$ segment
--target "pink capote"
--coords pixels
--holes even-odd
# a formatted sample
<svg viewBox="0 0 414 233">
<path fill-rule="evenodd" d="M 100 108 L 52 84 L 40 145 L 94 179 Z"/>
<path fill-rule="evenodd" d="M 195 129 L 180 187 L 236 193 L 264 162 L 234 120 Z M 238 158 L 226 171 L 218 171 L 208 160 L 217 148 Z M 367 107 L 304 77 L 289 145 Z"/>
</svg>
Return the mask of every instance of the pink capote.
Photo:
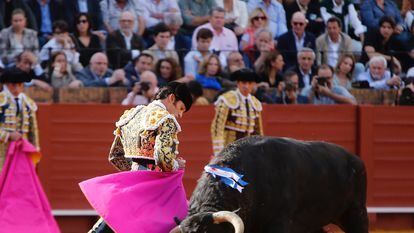
<svg viewBox="0 0 414 233">
<path fill-rule="evenodd" d="M 30 157 L 32 154 L 37 152 L 36 148 L 26 140 L 18 140 L 20 141 L 10 143 L 6 157 L 6 160 L 0 178 L 0 233 L 59 233 L 60 231 L 55 220 L 52 215 L 50 206 L 37 175 L 35 171 L 34 165 Z"/>
<path fill-rule="evenodd" d="M 84 181 L 79 184 L 82 191 L 92 206 L 111 228 L 118 233 L 166 233 L 176 226 L 174 221 L 174 217 L 182 219 L 186 216 L 188 207 L 184 188 L 182 182 L 184 171 L 182 170 L 175 172 L 135 171 L 122 172 L 99 177 Z"/>
</svg>

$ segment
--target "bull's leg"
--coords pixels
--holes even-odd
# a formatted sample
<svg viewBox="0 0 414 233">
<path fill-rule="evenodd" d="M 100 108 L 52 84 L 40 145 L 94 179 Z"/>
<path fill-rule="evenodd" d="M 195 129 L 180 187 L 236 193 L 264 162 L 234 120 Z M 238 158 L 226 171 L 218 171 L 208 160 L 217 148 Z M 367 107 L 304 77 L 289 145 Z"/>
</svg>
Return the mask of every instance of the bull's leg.
<svg viewBox="0 0 414 233">
<path fill-rule="evenodd" d="M 368 222 L 369 222 L 366 208 L 364 207 L 352 207 L 346 211 L 340 220 L 341 225 L 343 229 L 346 233 L 368 233 Z"/>
</svg>

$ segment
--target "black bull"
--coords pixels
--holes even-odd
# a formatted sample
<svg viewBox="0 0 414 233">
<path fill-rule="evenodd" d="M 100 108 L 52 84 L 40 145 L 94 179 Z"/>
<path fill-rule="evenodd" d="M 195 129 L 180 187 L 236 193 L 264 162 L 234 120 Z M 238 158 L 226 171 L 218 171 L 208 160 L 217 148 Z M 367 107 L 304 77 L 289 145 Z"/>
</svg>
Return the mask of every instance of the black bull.
<svg viewBox="0 0 414 233">
<path fill-rule="evenodd" d="M 235 142 L 228 146 L 209 163 L 225 167 L 229 167 L 241 174 L 245 175 L 243 179 L 249 183 L 242 193 L 224 184 L 209 174 L 203 173 L 191 198 L 189 214 L 173 232 L 212 232 L 216 233 L 233 232 L 238 228 L 241 233 L 243 228 L 230 226 L 229 222 L 235 222 L 223 217 L 216 218 L 214 214 L 220 211 L 235 211 L 235 216 L 244 223 L 244 233 L 290 233 L 323 232 L 322 227 L 330 223 L 334 223 L 342 228 L 346 233 L 368 233 L 368 220 L 366 208 L 366 174 L 365 167 L 361 159 L 339 146 L 323 142 L 304 142 L 286 138 L 250 137 Z"/>
</svg>

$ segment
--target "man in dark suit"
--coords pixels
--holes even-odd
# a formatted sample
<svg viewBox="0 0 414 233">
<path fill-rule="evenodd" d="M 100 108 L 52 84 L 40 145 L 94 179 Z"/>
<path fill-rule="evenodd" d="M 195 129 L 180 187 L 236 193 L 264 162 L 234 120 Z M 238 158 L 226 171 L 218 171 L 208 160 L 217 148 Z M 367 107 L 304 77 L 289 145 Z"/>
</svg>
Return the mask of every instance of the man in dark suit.
<svg viewBox="0 0 414 233">
<path fill-rule="evenodd" d="M 306 30 L 314 34 L 316 37 L 323 33 L 325 28 L 324 23 L 320 10 L 321 6 L 320 5 L 319 0 L 299 0 L 283 4 L 286 12 L 286 22 L 290 22 L 294 13 L 299 11 L 305 14 L 305 16 L 308 21 Z M 290 28 L 288 24 L 288 28 Z"/>
<path fill-rule="evenodd" d="M 113 68 L 121 68 L 125 66 L 128 62 L 135 58 L 139 55 L 141 50 L 144 49 L 144 42 L 142 38 L 138 35 L 133 32 L 135 17 L 133 13 L 127 11 L 122 13 L 119 19 L 120 27 L 121 28 L 108 35 L 106 42 L 107 53 L 110 63 Z"/>
<path fill-rule="evenodd" d="M 297 52 L 301 50 L 302 48 L 307 47 L 315 50 L 315 42 L 316 38 L 313 34 L 309 32 L 305 32 L 306 24 L 307 26 L 307 21 L 304 14 L 300 12 L 295 12 L 292 17 L 291 22 L 292 29 L 287 32 L 279 37 L 277 44 L 277 48 L 281 53 L 284 59 L 285 63 L 285 70 L 286 70 L 293 66 L 297 65 Z"/>
<path fill-rule="evenodd" d="M 297 57 L 298 64 L 290 68 L 289 70 L 294 72 L 298 75 L 299 79 L 299 88 L 301 89 L 307 87 L 311 85 L 312 80 L 317 73 L 316 67 L 314 66 L 315 60 L 315 54 L 313 50 L 305 47 L 298 52 Z"/>
<path fill-rule="evenodd" d="M 63 0 L 63 4 L 65 11 L 65 19 L 69 26 L 69 31 L 74 33 L 75 29 L 76 17 L 79 13 L 86 13 L 90 16 L 92 25 L 92 30 L 102 30 L 104 29 L 103 25 L 102 14 L 99 2 L 101 0 Z"/>
<path fill-rule="evenodd" d="M 180 14 L 167 14 L 164 19 L 165 23 L 168 27 L 170 29 L 171 35 L 171 40 L 167 47 L 167 49 L 171 49 L 176 51 L 179 57 L 180 63 L 182 66 L 184 63 L 184 58 L 187 53 L 191 50 L 191 39 L 190 37 L 185 35 L 179 31 L 183 23 L 183 22 L 182 18 Z"/>
<path fill-rule="evenodd" d="M 61 20 L 63 15 L 63 7 L 60 1 L 56 0 L 28 0 L 28 4 L 32 11 L 35 17 L 37 24 L 39 28 L 38 34 L 40 47 L 44 45 L 52 36 L 53 31 L 52 30 L 52 24 L 57 20 Z"/>
</svg>

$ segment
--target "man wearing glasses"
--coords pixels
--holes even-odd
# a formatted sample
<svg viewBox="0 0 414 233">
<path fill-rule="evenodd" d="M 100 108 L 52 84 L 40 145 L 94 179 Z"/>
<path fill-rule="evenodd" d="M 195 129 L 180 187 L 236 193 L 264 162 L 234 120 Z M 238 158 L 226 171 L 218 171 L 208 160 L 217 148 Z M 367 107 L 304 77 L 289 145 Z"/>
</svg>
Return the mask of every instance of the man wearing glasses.
<svg viewBox="0 0 414 233">
<path fill-rule="evenodd" d="M 297 64 L 296 53 L 305 47 L 312 48 L 314 51 L 315 47 L 315 42 L 316 38 L 312 33 L 305 31 L 308 22 L 305 16 L 302 12 L 297 12 L 293 14 L 291 21 L 291 27 L 293 28 L 281 36 L 278 40 L 277 49 L 282 53 L 285 63 L 285 69 L 288 69 L 293 66 Z"/>
</svg>

